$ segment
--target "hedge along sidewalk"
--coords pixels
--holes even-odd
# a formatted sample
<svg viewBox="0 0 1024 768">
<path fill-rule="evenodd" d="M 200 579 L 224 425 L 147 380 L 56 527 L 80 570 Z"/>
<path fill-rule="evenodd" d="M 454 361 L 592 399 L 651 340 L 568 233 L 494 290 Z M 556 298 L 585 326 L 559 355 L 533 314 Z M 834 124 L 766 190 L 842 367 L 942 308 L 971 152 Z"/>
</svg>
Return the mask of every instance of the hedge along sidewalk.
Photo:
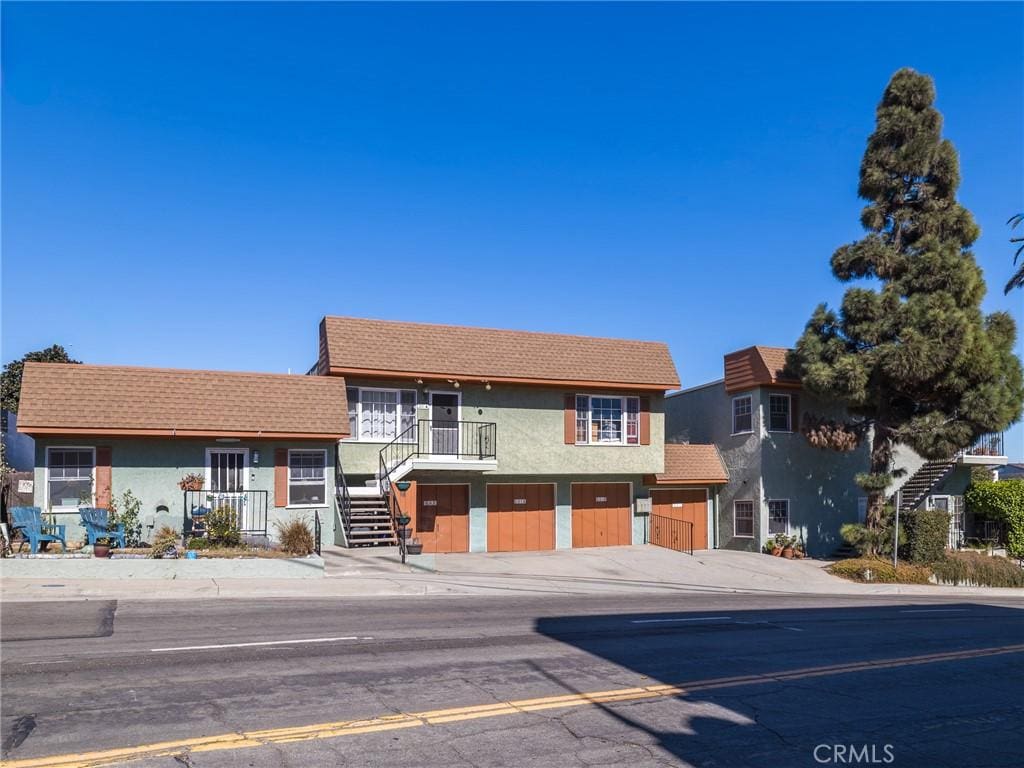
<svg viewBox="0 0 1024 768">
<path fill-rule="evenodd" d="M 0 576 L 6 582 L 11 579 L 34 579 L 99 580 L 164 579 L 168 580 L 195 579 L 320 579 L 324 577 L 324 561 L 319 555 L 296 558 L 229 558 L 165 559 L 127 558 L 121 559 L 68 557 L 42 558 L 11 558 L 0 560 Z"/>
</svg>

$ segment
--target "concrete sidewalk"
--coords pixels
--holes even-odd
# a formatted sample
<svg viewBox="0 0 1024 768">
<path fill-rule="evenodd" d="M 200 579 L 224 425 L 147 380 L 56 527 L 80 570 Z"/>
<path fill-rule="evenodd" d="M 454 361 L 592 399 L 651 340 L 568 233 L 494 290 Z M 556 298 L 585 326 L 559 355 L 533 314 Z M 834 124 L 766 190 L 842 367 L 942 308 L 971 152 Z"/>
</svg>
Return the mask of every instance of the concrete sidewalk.
<svg viewBox="0 0 1024 768">
<path fill-rule="evenodd" d="M 715 593 L 860 595 L 981 596 L 1024 600 L 1024 589 L 1005 589 L 915 585 L 856 584 L 825 573 L 826 561 L 786 560 L 755 554 L 722 550 L 698 552 L 693 557 L 651 545 L 532 553 L 421 555 L 402 566 L 395 551 L 372 549 L 349 550 L 334 548 L 325 549 L 326 577 L 322 579 L 149 579 L 72 581 L 55 579 L 4 578 L 0 595 L 3 600 L 254 598 L 314 597 L 375 598 L 394 596 L 440 595 L 643 594 Z"/>
</svg>

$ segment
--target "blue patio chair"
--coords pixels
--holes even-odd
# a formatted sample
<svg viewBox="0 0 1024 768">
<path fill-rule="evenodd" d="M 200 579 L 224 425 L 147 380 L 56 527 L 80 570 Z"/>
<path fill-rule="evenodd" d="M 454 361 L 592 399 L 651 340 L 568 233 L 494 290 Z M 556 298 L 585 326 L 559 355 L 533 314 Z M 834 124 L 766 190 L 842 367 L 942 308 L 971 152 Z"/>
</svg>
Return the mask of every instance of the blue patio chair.
<svg viewBox="0 0 1024 768">
<path fill-rule="evenodd" d="M 125 548 L 125 530 L 122 522 L 112 526 L 108 523 L 109 517 L 108 510 L 103 508 L 80 508 L 79 512 L 86 532 L 88 544 L 95 545 L 98 538 L 105 538 L 116 540 L 121 548 Z"/>
<path fill-rule="evenodd" d="M 29 540 L 31 553 L 36 554 L 39 550 L 41 544 L 59 541 L 66 552 L 67 548 L 65 537 L 65 526 L 61 524 L 49 524 L 44 521 L 39 507 L 14 507 L 9 510 L 13 530 L 20 530 L 23 536 Z"/>
</svg>

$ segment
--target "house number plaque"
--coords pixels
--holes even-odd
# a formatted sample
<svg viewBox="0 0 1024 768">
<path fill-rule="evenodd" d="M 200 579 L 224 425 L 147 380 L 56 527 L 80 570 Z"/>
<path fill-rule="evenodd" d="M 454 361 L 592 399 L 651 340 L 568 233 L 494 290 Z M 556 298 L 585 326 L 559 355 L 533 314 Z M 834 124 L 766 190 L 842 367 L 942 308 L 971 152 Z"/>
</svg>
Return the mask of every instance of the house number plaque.
<svg viewBox="0 0 1024 768">
<path fill-rule="evenodd" d="M 423 502 L 423 506 L 428 507 L 436 507 L 437 505 L 437 501 L 435 500 L 424 500 Z"/>
<path fill-rule="evenodd" d="M 596 502 L 605 502 L 607 501 L 607 497 L 605 496 L 597 496 L 596 498 Z"/>
<path fill-rule="evenodd" d="M 517 498 L 515 499 L 514 500 L 514 504 L 519 505 L 525 505 L 528 501 L 524 498 Z"/>
</svg>

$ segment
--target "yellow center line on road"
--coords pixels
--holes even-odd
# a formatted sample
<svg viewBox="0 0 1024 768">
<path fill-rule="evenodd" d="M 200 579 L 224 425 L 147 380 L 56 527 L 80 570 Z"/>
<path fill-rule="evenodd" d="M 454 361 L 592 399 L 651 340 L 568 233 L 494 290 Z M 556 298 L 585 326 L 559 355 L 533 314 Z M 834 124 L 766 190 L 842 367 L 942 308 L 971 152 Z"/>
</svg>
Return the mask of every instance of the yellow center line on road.
<svg viewBox="0 0 1024 768">
<path fill-rule="evenodd" d="M 465 721 L 475 719 L 537 712 L 554 709 L 655 699 L 721 688 L 792 680 L 1024 652 L 1024 644 L 1013 645 L 811 667 L 777 672 L 708 679 L 682 684 L 659 684 L 594 692 L 568 694 L 420 712 L 387 715 L 361 720 L 352 720 L 231 733 L 154 743 L 146 745 L 0 762 L 1 768 L 97 768 L 141 759 L 176 755 L 185 752 L 195 753 L 254 748 L 271 744 L 285 744 Z"/>
</svg>

